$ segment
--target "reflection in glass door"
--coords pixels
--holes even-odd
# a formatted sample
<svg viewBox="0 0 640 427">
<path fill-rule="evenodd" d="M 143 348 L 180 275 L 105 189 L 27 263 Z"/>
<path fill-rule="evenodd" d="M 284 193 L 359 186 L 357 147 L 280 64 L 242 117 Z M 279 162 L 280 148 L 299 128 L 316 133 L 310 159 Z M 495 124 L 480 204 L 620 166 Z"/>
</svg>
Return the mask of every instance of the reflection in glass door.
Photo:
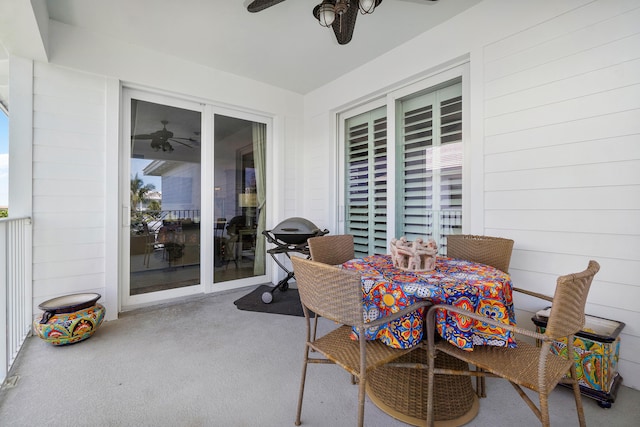
<svg viewBox="0 0 640 427">
<path fill-rule="evenodd" d="M 265 180 L 266 124 L 215 114 L 214 119 L 214 215 L 216 219 L 214 243 L 214 283 L 265 275 L 265 240 L 262 232 L 265 227 L 266 186 Z"/>
<path fill-rule="evenodd" d="M 200 225 L 201 201 L 201 112 L 135 99 L 131 99 L 130 220 L 130 273 L 129 282 L 130 296 L 196 285 L 200 284 Z"/>
</svg>

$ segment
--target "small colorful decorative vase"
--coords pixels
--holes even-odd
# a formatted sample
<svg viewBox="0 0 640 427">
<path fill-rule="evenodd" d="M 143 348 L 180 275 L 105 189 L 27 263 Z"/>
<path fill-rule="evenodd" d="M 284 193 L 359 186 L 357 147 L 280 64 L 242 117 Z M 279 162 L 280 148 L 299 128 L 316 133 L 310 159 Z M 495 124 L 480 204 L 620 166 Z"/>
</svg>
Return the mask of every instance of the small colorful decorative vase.
<svg viewBox="0 0 640 427">
<path fill-rule="evenodd" d="M 105 307 L 95 302 L 102 296 L 96 293 L 84 293 L 59 297 L 43 302 L 38 306 L 45 312 L 34 320 L 34 329 L 40 338 L 47 342 L 57 346 L 70 344 L 82 341 L 91 337 L 103 321 L 105 313 Z"/>
</svg>

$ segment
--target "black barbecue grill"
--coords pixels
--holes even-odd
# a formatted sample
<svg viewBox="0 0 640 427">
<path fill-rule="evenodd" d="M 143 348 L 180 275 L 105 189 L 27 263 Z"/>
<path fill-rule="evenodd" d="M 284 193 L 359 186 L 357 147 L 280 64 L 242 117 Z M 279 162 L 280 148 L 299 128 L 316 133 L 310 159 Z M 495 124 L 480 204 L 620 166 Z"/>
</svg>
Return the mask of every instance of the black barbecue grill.
<svg viewBox="0 0 640 427">
<path fill-rule="evenodd" d="M 285 265 L 275 256 L 279 254 L 285 254 L 290 260 L 290 253 L 299 253 L 309 257 L 309 251 L 307 239 L 311 237 L 321 236 L 329 233 L 329 230 L 321 230 L 309 220 L 298 217 L 293 217 L 284 220 L 271 230 L 266 230 L 262 232 L 268 242 L 276 246 L 267 251 L 280 268 L 287 273 L 285 278 L 279 281 L 277 285 L 262 295 L 263 302 L 269 304 L 273 299 L 273 293 L 277 288 L 281 291 L 286 291 L 289 287 L 288 283 L 294 276 L 294 272 L 287 269 Z"/>
</svg>

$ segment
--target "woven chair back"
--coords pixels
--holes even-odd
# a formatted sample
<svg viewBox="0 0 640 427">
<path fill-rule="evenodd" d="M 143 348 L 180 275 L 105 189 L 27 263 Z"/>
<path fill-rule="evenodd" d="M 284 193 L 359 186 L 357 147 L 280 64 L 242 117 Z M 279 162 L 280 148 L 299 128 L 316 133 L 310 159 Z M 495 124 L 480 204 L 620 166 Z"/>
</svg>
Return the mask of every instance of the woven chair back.
<svg viewBox="0 0 640 427">
<path fill-rule="evenodd" d="M 514 241 L 510 239 L 489 236 L 469 235 L 447 235 L 447 257 L 456 258 L 484 264 L 492 266 L 504 272 L 508 273 Z"/>
<path fill-rule="evenodd" d="M 302 304 L 315 313 L 321 316 L 342 324 L 353 326 L 362 326 L 364 322 L 362 307 L 362 294 L 361 275 L 357 272 L 339 268 L 300 257 L 291 257 L 298 290 Z"/>
<path fill-rule="evenodd" d="M 579 273 L 572 274 L 561 276 L 557 279 L 557 284 L 554 296 L 551 310 L 545 333 L 549 336 L 554 339 L 575 334 L 584 327 L 585 319 L 585 307 L 588 294 L 593 278 L 600 268 L 599 264 L 595 261 L 591 260 L 587 269 Z"/>
<path fill-rule="evenodd" d="M 311 260 L 331 265 L 338 265 L 355 258 L 354 239 L 353 235 L 328 235 L 309 238 L 308 242 Z"/>
</svg>

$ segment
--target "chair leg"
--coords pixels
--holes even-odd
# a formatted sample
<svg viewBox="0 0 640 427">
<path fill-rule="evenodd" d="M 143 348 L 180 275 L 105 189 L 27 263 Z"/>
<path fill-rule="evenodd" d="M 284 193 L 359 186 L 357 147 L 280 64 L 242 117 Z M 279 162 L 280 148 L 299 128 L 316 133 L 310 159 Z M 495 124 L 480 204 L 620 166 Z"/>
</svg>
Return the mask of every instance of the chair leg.
<svg viewBox="0 0 640 427">
<path fill-rule="evenodd" d="M 427 396 L 427 410 L 426 427 L 432 427 L 434 424 L 434 386 L 435 376 L 434 372 L 435 364 L 435 350 L 429 348 L 425 351 L 427 351 L 428 359 L 428 373 Z"/>
<path fill-rule="evenodd" d="M 305 351 L 303 364 L 298 402 L 296 416 L 295 425 L 297 426 L 301 425 L 301 414 L 302 406 L 304 391 L 306 376 L 307 369 L 309 357 L 308 355 L 309 351 L 309 347 L 305 345 Z"/>
<path fill-rule="evenodd" d="M 304 305 L 302 305 L 305 317 L 306 333 L 304 354 L 299 395 L 296 416 L 295 425 L 298 426 L 301 424 L 301 414 L 305 383 L 306 379 L 306 374 L 309 361 L 310 342 L 311 328 L 309 314 L 307 307 Z"/>
<path fill-rule="evenodd" d="M 540 416 L 541 422 L 543 427 L 550 427 L 550 422 L 548 402 L 548 394 L 544 393 L 539 393 L 540 405 Z"/>
<path fill-rule="evenodd" d="M 575 364 L 571 364 L 570 373 L 572 381 L 572 387 L 574 394 L 574 396 L 579 422 L 580 427 L 585 427 L 586 425 L 580 390 L 577 378 L 577 373 L 576 369 Z"/>
<path fill-rule="evenodd" d="M 316 314 L 314 318 L 314 325 L 312 337 L 312 341 L 315 341 L 316 337 L 318 321 L 319 316 Z"/>
<path fill-rule="evenodd" d="M 525 402 L 534 413 L 539 420 L 543 422 L 544 426 L 543 416 L 541 411 L 542 407 L 542 403 L 544 399 L 546 405 L 546 397 L 541 393 L 538 394 L 541 407 L 539 409 L 533 401 L 524 391 L 519 385 L 511 381 L 509 382 L 517 392 L 519 395 Z M 547 423 L 548 421 L 548 406 L 547 408 Z M 546 425 L 548 426 L 548 422 Z"/>
<path fill-rule="evenodd" d="M 365 383 L 366 382 L 364 378 L 361 378 L 359 385 L 358 400 L 359 398 L 358 409 L 358 427 L 364 427 L 364 417 Z"/>
<path fill-rule="evenodd" d="M 476 393 L 479 398 L 485 398 L 486 396 L 486 389 L 485 376 L 477 376 L 476 379 Z M 478 372 L 483 372 L 482 368 L 475 367 Z"/>
<path fill-rule="evenodd" d="M 359 331 L 359 335 L 360 337 L 359 341 L 360 347 L 360 370 L 359 374 L 358 411 L 358 427 L 364 427 L 364 415 L 365 393 L 365 389 L 367 376 L 366 371 L 366 339 L 364 339 L 364 335 L 363 331 Z"/>
</svg>

